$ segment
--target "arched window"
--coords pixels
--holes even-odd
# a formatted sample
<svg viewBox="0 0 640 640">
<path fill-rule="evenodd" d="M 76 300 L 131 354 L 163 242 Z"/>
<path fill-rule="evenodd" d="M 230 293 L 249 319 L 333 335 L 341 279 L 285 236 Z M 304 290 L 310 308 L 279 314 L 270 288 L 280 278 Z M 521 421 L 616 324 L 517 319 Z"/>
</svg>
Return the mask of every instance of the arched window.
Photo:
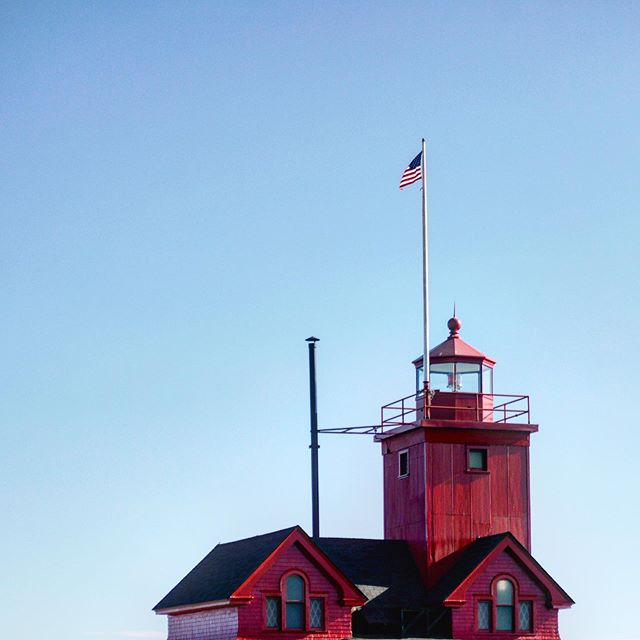
<svg viewBox="0 0 640 640">
<path fill-rule="evenodd" d="M 285 629 L 305 629 L 305 584 L 303 578 L 297 574 L 293 574 L 286 577 L 285 592 Z"/>
<path fill-rule="evenodd" d="M 322 632 L 325 628 L 325 604 L 326 596 L 321 594 L 314 594 L 310 589 L 308 580 L 303 574 L 294 572 L 284 574 L 280 580 L 280 591 L 273 591 L 265 593 L 264 600 L 264 627 L 268 630 L 292 630 L 316 632 Z"/>
<path fill-rule="evenodd" d="M 481 598 L 477 600 L 476 615 L 476 628 L 480 631 L 505 631 L 512 632 L 519 631 L 532 632 L 534 627 L 534 600 L 523 596 L 519 592 L 517 585 L 514 580 L 507 577 L 499 577 L 493 584 L 490 598 Z"/>
<path fill-rule="evenodd" d="M 514 587 L 512 582 L 507 579 L 501 579 L 496 582 L 495 587 L 496 621 L 496 630 L 501 631 L 514 631 Z"/>
</svg>

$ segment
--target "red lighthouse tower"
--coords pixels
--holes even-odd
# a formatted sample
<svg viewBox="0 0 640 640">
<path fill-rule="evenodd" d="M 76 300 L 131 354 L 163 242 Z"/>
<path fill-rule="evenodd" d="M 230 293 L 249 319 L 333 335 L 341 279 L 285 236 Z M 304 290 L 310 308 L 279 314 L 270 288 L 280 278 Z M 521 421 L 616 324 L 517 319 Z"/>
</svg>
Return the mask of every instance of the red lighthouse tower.
<svg viewBox="0 0 640 640">
<path fill-rule="evenodd" d="M 451 640 L 559 640 L 558 610 L 573 605 L 571 598 L 531 555 L 529 488 L 529 440 L 538 427 L 530 423 L 528 397 L 493 394 L 493 368 L 496 362 L 461 339 L 459 319 L 449 319 L 449 338 L 429 351 L 429 392 L 424 393 L 421 358 L 415 361 L 417 386 L 415 394 L 383 407 L 381 425 L 332 430 L 336 432 L 374 433 L 382 448 L 384 467 L 384 540 L 310 537 L 298 526 L 217 546 L 154 607 L 157 613 L 169 616 L 169 640 L 269 640 L 278 638 L 323 640 L 377 638 L 441 638 Z"/>
<path fill-rule="evenodd" d="M 493 369 L 495 361 L 465 342 L 459 335 L 461 322 L 455 316 L 448 321 L 450 337 L 430 351 L 431 397 L 426 410 L 423 396 L 419 391 L 415 395 L 383 407 L 383 434 L 379 436 L 384 460 L 384 529 L 386 538 L 410 541 L 415 556 L 425 569 L 479 537 L 509 531 L 526 549 L 530 551 L 529 452 L 530 435 L 539 428 L 529 422 L 529 401 L 527 396 L 499 395 L 493 393 Z M 414 361 L 417 373 L 417 388 L 421 389 L 422 357 Z M 410 401 L 418 397 L 414 406 Z"/>
</svg>

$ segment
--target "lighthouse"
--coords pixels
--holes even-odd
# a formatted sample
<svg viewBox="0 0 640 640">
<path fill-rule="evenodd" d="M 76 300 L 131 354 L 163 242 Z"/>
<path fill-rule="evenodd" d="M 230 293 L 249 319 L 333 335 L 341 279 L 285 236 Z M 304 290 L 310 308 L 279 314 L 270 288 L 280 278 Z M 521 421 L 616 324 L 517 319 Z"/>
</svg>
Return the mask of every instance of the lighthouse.
<svg viewBox="0 0 640 640">
<path fill-rule="evenodd" d="M 153 607 L 156 613 L 168 617 L 168 640 L 324 640 L 426 638 L 457 640 L 559 640 L 558 611 L 572 606 L 573 600 L 532 555 L 531 531 L 529 446 L 538 426 L 530 422 L 529 396 L 494 393 L 493 376 L 496 361 L 461 338 L 462 323 L 455 314 L 447 323 L 448 335 L 439 345 L 429 349 L 426 142 L 422 140 L 422 151 L 405 170 L 400 187 L 422 180 L 423 310 L 423 355 L 414 361 L 416 386 L 410 395 L 382 406 L 380 424 L 361 427 L 318 429 L 315 393 L 315 337 L 309 338 L 313 493 L 313 536 L 309 536 L 299 525 L 218 545 Z M 357 433 L 371 435 L 383 454 L 384 539 L 321 537 L 319 523 L 318 470 L 318 433 Z M 249 499 L 243 508 L 252 509 Z"/>
<path fill-rule="evenodd" d="M 479 537 L 509 531 L 527 550 L 531 549 L 529 471 L 529 437 L 539 429 L 529 421 L 529 397 L 521 395 L 493 394 L 493 368 L 496 362 L 460 338 L 461 321 L 455 316 L 448 321 L 449 337 L 430 351 L 431 394 L 426 403 L 421 388 L 423 357 L 414 361 L 418 389 L 416 395 L 387 405 L 382 409 L 382 425 L 384 432 L 376 438 L 381 443 L 384 469 L 384 530 L 386 538 L 407 540 L 424 571 L 442 559 Z M 415 408 L 407 401 L 415 397 Z"/>
</svg>

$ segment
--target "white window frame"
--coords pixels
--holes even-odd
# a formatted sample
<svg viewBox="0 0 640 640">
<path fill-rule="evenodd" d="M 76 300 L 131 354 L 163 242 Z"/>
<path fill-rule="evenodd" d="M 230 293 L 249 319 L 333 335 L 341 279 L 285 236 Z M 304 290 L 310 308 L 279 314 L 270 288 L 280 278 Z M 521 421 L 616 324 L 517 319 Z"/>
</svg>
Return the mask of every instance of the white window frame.
<svg viewBox="0 0 640 640">
<path fill-rule="evenodd" d="M 404 478 L 410 476 L 410 464 L 409 449 L 398 450 L 398 478 Z M 406 455 L 406 473 L 404 474 L 401 473 L 402 467 L 401 460 L 403 455 Z"/>
</svg>

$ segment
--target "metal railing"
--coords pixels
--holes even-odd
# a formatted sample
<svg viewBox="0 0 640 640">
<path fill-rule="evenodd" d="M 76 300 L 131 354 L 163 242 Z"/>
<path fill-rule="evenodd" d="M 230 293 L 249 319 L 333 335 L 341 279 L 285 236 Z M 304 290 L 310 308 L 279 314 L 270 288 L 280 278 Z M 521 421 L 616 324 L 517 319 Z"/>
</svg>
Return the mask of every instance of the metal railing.
<svg viewBox="0 0 640 640">
<path fill-rule="evenodd" d="M 454 421 L 467 420 L 497 424 L 511 423 L 528 424 L 530 419 L 530 409 L 529 396 L 501 394 L 482 394 L 462 392 L 434 392 L 425 415 L 424 404 L 424 392 L 418 392 L 385 405 L 381 409 L 381 430 L 391 427 L 414 424 L 426 419 L 450 420 Z"/>
</svg>

